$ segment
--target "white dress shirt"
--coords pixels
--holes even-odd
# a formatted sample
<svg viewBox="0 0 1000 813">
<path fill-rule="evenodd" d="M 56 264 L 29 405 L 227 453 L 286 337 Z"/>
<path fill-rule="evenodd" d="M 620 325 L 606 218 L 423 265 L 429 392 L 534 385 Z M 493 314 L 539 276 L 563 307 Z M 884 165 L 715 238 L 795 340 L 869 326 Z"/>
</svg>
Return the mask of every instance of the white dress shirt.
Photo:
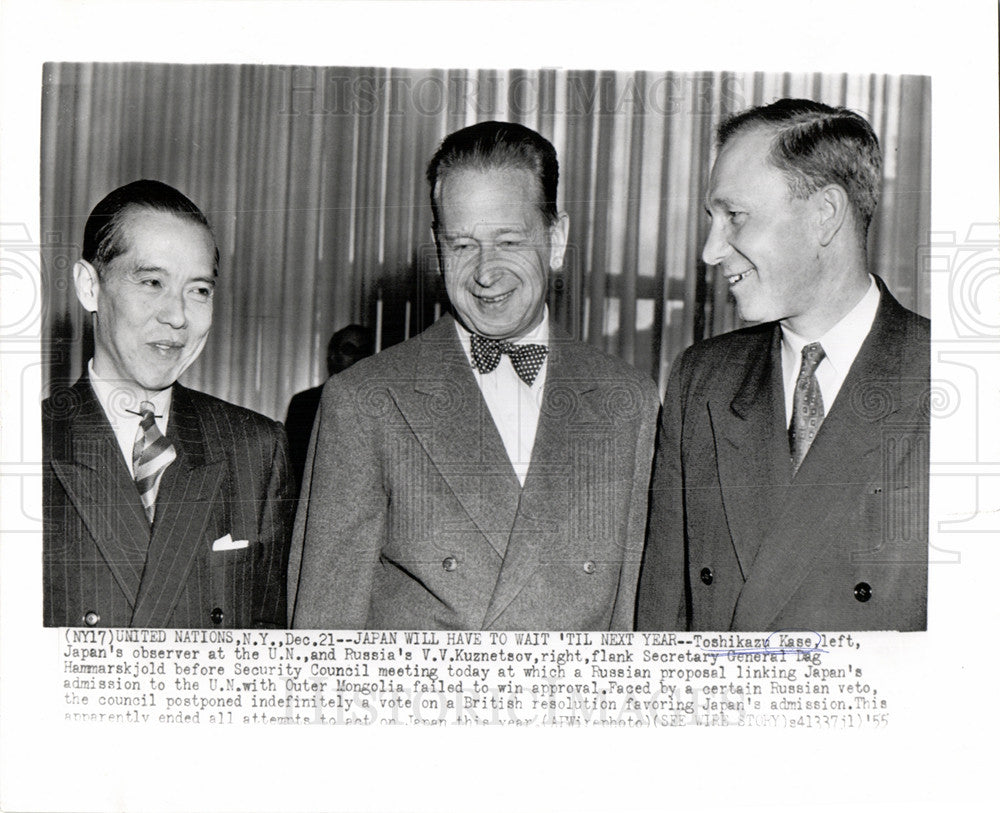
<svg viewBox="0 0 1000 813">
<path fill-rule="evenodd" d="M 497 368 L 486 374 L 480 373 L 472 362 L 471 347 L 471 334 L 456 320 L 458 336 L 472 368 L 474 376 L 502 440 L 509 459 L 523 488 L 529 467 L 539 418 L 545 381 L 547 376 L 547 357 L 530 388 L 514 371 L 509 355 L 502 354 Z M 512 345 L 537 344 L 549 347 L 548 311 L 546 306 L 542 321 L 529 333 L 511 341 Z"/>
<path fill-rule="evenodd" d="M 805 345 L 817 342 L 824 348 L 825 356 L 816 369 L 816 377 L 823 400 L 824 413 L 828 414 L 857 355 L 873 324 L 880 300 L 880 294 L 873 278 L 869 275 L 870 285 L 863 297 L 846 315 L 819 338 L 806 339 L 793 331 L 782 321 L 781 346 L 783 382 L 784 388 L 786 424 L 791 425 L 795 384 L 801 367 L 801 351 Z"/>
<path fill-rule="evenodd" d="M 128 469 L 134 478 L 132 454 L 141 418 L 137 413 L 142 400 L 148 400 L 153 404 L 156 424 L 162 434 L 166 434 L 171 401 L 172 387 L 162 390 L 147 398 L 143 398 L 131 387 L 115 381 L 103 380 L 94 373 L 93 358 L 88 364 L 88 376 L 98 399 L 112 427 Z"/>
</svg>

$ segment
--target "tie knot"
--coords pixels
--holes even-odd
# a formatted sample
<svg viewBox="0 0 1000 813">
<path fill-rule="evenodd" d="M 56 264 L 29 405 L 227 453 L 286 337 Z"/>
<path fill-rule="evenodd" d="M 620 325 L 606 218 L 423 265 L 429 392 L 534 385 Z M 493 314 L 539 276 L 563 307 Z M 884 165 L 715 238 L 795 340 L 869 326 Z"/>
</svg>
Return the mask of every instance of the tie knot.
<svg viewBox="0 0 1000 813">
<path fill-rule="evenodd" d="M 154 422 L 155 414 L 154 405 L 148 401 L 142 401 L 139 405 L 140 425 L 147 429 Z"/>
<path fill-rule="evenodd" d="M 532 385 L 548 353 L 548 348 L 539 344 L 526 344 L 518 345 L 511 342 L 471 334 L 471 352 L 474 364 L 480 373 L 487 374 L 493 371 L 498 366 L 501 354 L 506 354 L 510 358 L 512 366 L 517 374 L 528 386 Z"/>
<path fill-rule="evenodd" d="M 825 352 L 820 343 L 816 342 L 805 345 L 802 349 L 801 353 L 802 363 L 802 371 L 807 375 L 811 375 L 825 357 Z"/>
</svg>

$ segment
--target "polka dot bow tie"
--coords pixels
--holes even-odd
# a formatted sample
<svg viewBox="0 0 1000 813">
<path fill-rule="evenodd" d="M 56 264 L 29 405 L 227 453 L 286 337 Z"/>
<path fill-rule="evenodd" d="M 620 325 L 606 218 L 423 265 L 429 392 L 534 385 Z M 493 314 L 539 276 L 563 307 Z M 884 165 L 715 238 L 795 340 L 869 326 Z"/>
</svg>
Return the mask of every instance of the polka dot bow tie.
<svg viewBox="0 0 1000 813">
<path fill-rule="evenodd" d="M 516 373 L 528 386 L 532 385 L 545 360 L 548 350 L 546 346 L 535 344 L 516 345 L 506 341 L 488 338 L 472 333 L 471 340 L 471 351 L 474 364 L 479 371 L 484 374 L 492 372 L 498 365 L 502 354 L 508 355 Z"/>
</svg>

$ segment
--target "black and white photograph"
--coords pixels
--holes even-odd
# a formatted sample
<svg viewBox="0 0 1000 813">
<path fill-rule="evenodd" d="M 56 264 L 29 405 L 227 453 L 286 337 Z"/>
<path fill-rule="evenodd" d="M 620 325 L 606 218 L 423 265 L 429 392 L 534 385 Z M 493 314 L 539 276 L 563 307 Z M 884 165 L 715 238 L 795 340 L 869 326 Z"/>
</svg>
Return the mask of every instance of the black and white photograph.
<svg viewBox="0 0 1000 813">
<path fill-rule="evenodd" d="M 42 406 L 45 437 L 45 624 L 54 626 L 441 629 L 633 630 L 637 619 L 644 629 L 920 629 L 926 626 L 929 352 L 928 281 L 915 266 L 929 226 L 930 81 L 927 77 L 584 71 L 469 71 L 246 66 L 46 64 L 43 82 L 42 230 L 61 237 L 45 261 L 52 385 Z M 335 377 L 291 444 L 307 448 L 297 495 L 275 421 L 296 390 L 322 382 L 326 336 L 353 325 L 373 330 L 373 356 Z M 163 260 L 151 259 L 158 221 L 179 227 L 162 239 L 192 245 Z M 500 341 L 541 349 L 530 379 Z M 56 171 L 81 152 L 90 158 L 86 180 Z M 655 473 L 649 474 L 660 400 L 666 394 Z M 176 383 L 201 354 L 213 333 L 190 388 Z M 150 237 L 140 237 L 131 215 L 149 211 Z M 815 247 L 800 233 L 811 217 L 819 224 Z M 127 284 L 109 280 L 114 262 L 128 266 Z M 143 424 L 144 402 L 160 421 Z M 824 354 L 807 366 L 805 346 Z M 805 385 L 816 403 L 794 400 Z M 205 202 L 208 217 L 178 187 Z"/>
<path fill-rule="evenodd" d="M 999 615 L 990 598 L 1000 438 L 994 423 L 999 290 L 997 8 L 985 3 L 915 18 L 902 3 L 794 13 L 790 4 L 593 2 L 149 3 L 49 0 L 48 15 L 21 2 L 4 6 L 3 271 L 2 645 L 3 810 L 538 810 L 771 807 L 909 809 L 923 802 L 975 810 L 992 751 L 972 745 L 990 724 L 992 662 L 975 639 Z M 246 749 L 273 752 L 276 783 L 246 773 Z M 52 787 L 37 778 L 41 744 L 64 779 Z M 150 793 L 156 766 L 191 778 Z M 491 782 L 484 766 L 500 761 L 519 780 Z M 944 49 L 938 31 L 965 32 L 970 46 Z M 444 797 L 428 787 L 443 769 L 455 778 Z M 117 753 L 92 771 L 87 751 Z M 842 777 L 828 790 L 813 789 L 821 773 Z"/>
</svg>

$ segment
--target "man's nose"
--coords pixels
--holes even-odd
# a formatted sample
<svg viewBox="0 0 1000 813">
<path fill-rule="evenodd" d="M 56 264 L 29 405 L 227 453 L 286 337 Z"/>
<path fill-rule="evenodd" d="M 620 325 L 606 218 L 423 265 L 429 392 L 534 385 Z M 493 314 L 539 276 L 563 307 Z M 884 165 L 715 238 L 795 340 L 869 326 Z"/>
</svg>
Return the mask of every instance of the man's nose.
<svg viewBox="0 0 1000 813">
<path fill-rule="evenodd" d="M 186 323 L 186 310 L 184 297 L 182 293 L 165 293 L 160 302 L 157 317 L 160 322 L 171 326 L 177 329 L 183 328 Z"/>
<path fill-rule="evenodd" d="M 731 253 L 732 249 L 725 234 L 724 226 L 719 218 L 715 218 L 712 223 L 702 254 L 703 261 L 708 265 L 719 265 Z"/>
<path fill-rule="evenodd" d="M 483 246 L 478 256 L 474 276 L 476 283 L 482 287 L 487 288 L 493 285 L 501 276 L 503 272 L 502 262 L 494 248 L 490 246 Z"/>
</svg>

